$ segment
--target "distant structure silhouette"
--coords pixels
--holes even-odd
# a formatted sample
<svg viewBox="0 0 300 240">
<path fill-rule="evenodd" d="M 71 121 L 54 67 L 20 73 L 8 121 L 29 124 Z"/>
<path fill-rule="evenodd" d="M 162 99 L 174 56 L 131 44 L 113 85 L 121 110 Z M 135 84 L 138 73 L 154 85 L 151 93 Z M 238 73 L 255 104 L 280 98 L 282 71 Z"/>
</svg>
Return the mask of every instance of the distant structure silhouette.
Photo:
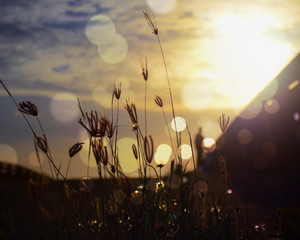
<svg viewBox="0 0 300 240">
<path fill-rule="evenodd" d="M 262 202 L 269 206 L 277 206 L 291 205 L 296 207 L 300 207 L 300 187 L 299 189 L 300 176 L 299 172 L 300 166 L 300 71 L 300 54 L 298 54 L 268 86 L 262 91 L 257 96 L 231 124 L 225 134 L 218 139 L 217 144 L 224 143 L 222 153 L 225 157 L 229 176 L 232 183 L 232 189 L 236 189 L 239 193 L 247 195 L 251 201 Z M 214 160 L 214 167 L 211 172 L 217 174 L 219 169 L 218 162 Z M 215 152 L 216 156 L 220 154 L 220 150 Z M 245 191 L 248 187 L 251 191 Z M 244 180 L 247 175 L 247 182 Z M 257 112 L 253 116 L 250 114 Z M 252 116 L 246 118 L 243 116 Z"/>
<path fill-rule="evenodd" d="M 203 153 L 202 142 L 204 138 L 203 139 L 202 131 L 202 127 L 200 127 L 198 132 L 195 138 L 195 143 L 197 150 L 197 168 L 202 167 L 202 166 L 204 162 L 203 157 Z"/>
</svg>

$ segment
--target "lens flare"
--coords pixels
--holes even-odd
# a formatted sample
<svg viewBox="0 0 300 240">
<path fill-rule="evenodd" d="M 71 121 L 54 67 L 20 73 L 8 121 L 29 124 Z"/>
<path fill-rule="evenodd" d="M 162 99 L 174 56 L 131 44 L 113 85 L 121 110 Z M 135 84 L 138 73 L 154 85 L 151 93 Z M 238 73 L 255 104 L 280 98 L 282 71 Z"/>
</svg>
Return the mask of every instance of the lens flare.
<svg viewBox="0 0 300 240">
<path fill-rule="evenodd" d="M 17 153 L 14 148 L 9 145 L 5 144 L 0 144 L 0 161 L 12 164 L 17 164 L 18 162 L 18 158 Z"/>
<path fill-rule="evenodd" d="M 165 1 L 157 0 L 146 0 L 146 1 L 148 5 L 153 11 L 153 12 L 162 14 L 166 14 L 170 12 L 175 8 L 177 1 L 178 0 L 163 0 Z"/>
<path fill-rule="evenodd" d="M 240 118 L 250 120 L 248 119 L 252 119 L 258 116 L 261 111 L 263 106 L 261 101 L 254 101 L 256 102 L 252 102 L 239 116 Z"/>
<path fill-rule="evenodd" d="M 96 45 L 99 47 L 97 49 L 100 57 L 106 62 L 109 63 L 117 63 L 124 59 L 125 58 L 127 54 L 128 48 L 127 42 L 125 38 L 118 34 L 115 34 L 110 37 L 109 41 L 105 41 L 100 44 Z"/>
<path fill-rule="evenodd" d="M 127 42 L 125 38 L 119 34 L 115 32 L 116 30 L 115 26 L 112 20 L 108 17 L 104 15 L 96 15 L 90 19 L 86 25 L 85 30 L 86 35 L 90 42 L 97 46 L 98 54 L 105 62 L 110 63 L 117 63 L 121 61 L 126 57 L 128 50 L 128 46 Z"/>
<path fill-rule="evenodd" d="M 156 152 L 154 156 L 154 159 L 157 165 L 166 165 L 169 160 L 172 153 L 172 151 L 171 147 L 167 144 L 162 144 L 158 146 Z"/>
<path fill-rule="evenodd" d="M 115 26 L 112 20 L 108 17 L 104 15 L 96 15 L 90 19 L 86 25 L 85 30 L 86 35 L 90 42 L 91 42 L 96 45 L 100 44 L 101 41 L 108 39 L 115 33 Z"/>
<path fill-rule="evenodd" d="M 278 112 L 280 107 L 279 102 L 275 99 L 271 99 L 267 101 L 266 101 L 264 105 L 264 109 L 267 113 L 272 114 L 274 114 Z"/>
<path fill-rule="evenodd" d="M 180 151 L 182 159 L 186 160 L 192 157 L 192 151 L 191 146 L 187 144 L 184 144 L 180 146 Z"/>
<path fill-rule="evenodd" d="M 209 153 L 213 152 L 216 148 L 216 143 L 214 139 L 207 137 L 209 138 L 204 138 L 201 145 L 202 145 L 202 148 L 204 152 Z"/>
<path fill-rule="evenodd" d="M 184 118 L 180 117 L 175 117 L 171 122 L 171 126 L 173 130 L 179 132 L 183 131 L 186 127 L 186 122 Z M 176 127 L 175 125 L 176 122 Z"/>
<path fill-rule="evenodd" d="M 240 143 L 244 145 L 249 144 L 252 140 L 253 139 L 252 134 L 248 129 L 243 129 L 239 131 L 237 135 L 237 138 Z"/>
<path fill-rule="evenodd" d="M 52 99 L 50 105 L 50 111 L 53 117 L 59 122 L 64 123 L 68 123 L 73 121 L 78 117 L 79 113 L 79 111 L 77 105 L 77 99 L 75 95 L 70 93 L 64 92 L 63 92 L 56 94 Z"/>
</svg>

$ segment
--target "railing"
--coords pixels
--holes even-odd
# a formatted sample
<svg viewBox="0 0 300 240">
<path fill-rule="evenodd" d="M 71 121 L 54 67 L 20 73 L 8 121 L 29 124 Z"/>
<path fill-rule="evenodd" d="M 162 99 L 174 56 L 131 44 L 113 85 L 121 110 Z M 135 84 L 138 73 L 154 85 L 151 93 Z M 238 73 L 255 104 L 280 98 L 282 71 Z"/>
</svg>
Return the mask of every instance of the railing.
<svg viewBox="0 0 300 240">
<path fill-rule="evenodd" d="M 18 165 L 11 164 L 3 162 L 0 161 L 0 177 L 3 176 L 15 176 L 16 178 L 27 179 L 31 178 L 35 180 L 40 180 L 42 179 L 42 175 L 39 173 L 23 167 Z"/>
</svg>

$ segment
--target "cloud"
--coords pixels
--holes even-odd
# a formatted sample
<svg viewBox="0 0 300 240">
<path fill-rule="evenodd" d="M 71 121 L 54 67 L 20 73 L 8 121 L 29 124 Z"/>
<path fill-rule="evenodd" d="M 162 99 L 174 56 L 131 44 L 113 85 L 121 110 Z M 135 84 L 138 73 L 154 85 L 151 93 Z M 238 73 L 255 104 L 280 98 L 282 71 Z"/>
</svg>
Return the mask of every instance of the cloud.
<svg viewBox="0 0 300 240">
<path fill-rule="evenodd" d="M 70 70 L 70 66 L 66 64 L 64 65 L 62 65 L 54 67 L 52 69 L 53 72 L 64 73 L 68 72 Z"/>
</svg>

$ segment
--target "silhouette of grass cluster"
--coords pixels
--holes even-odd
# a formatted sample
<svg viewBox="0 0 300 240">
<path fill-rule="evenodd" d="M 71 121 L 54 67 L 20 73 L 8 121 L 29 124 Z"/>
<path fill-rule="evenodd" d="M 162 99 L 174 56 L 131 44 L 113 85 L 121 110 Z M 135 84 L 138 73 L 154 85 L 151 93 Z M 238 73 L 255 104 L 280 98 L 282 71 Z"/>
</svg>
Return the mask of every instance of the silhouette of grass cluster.
<svg viewBox="0 0 300 240">
<path fill-rule="evenodd" d="M 40 164 L 40 153 L 47 157 L 52 176 L 56 179 L 58 198 L 53 204 L 58 209 L 54 214 L 47 209 L 47 204 L 39 203 L 39 210 L 47 219 L 46 224 L 53 224 L 52 233 L 41 233 L 40 239 L 69 239 L 214 239 L 271 239 L 270 235 L 263 223 L 250 229 L 245 223 L 241 223 L 240 214 L 245 210 L 228 202 L 229 195 L 228 188 L 226 161 L 223 156 L 219 156 L 220 174 L 218 189 L 214 188 L 198 174 L 194 156 L 192 151 L 193 171 L 187 173 L 180 154 L 181 135 L 176 131 L 172 135 L 169 128 L 162 97 L 158 96 L 153 100 L 162 111 L 167 128 L 173 153 L 170 166 L 170 174 L 165 177 L 161 177 L 161 170 L 165 163 L 158 163 L 157 167 L 153 167 L 155 137 L 147 134 L 147 83 L 150 79 L 148 74 L 147 57 L 144 63 L 141 59 L 142 76 L 145 84 L 144 123 L 146 128 L 142 131 L 135 103 L 127 100 L 124 108 L 131 122 L 131 129 L 135 135 L 137 144 L 133 144 L 131 150 L 138 166 L 138 178 L 134 179 L 128 178 L 122 169 L 119 161 L 118 144 L 119 115 L 120 107 L 119 99 L 122 93 L 121 84 L 114 86 L 112 92 L 111 113 L 94 111 L 86 112 L 78 99 L 78 105 L 81 115 L 78 121 L 80 127 L 86 130 L 89 138 L 89 152 L 87 157 L 89 163 L 91 154 L 95 157 L 99 177 L 98 182 L 99 186 L 92 188 L 92 181 L 89 177 L 89 166 L 87 170 L 87 177 L 81 180 L 81 184 L 79 189 L 69 182 L 67 178 L 72 159 L 81 150 L 84 143 L 75 143 L 69 150 L 69 159 L 66 173 L 62 172 L 60 166 L 55 165 L 47 139 L 38 115 L 38 108 L 34 103 L 27 101 L 17 103 L 3 81 L 0 82 L 11 98 L 27 123 L 33 134 L 36 152 Z M 164 64 L 168 86 L 173 120 L 176 117 L 168 71 L 156 21 L 152 11 L 143 11 L 145 18 L 157 40 Z M 28 183 L 28 191 L 33 201 L 38 201 L 40 192 L 47 192 L 48 179 L 42 171 L 43 177 L 41 183 L 30 179 Z M 230 118 L 222 114 L 218 120 L 222 134 L 226 131 Z M 283 230 L 282 217 L 282 210 L 277 210 L 278 224 L 278 240 Z M 29 116 L 37 119 L 40 129 L 40 135 L 35 131 L 28 120 Z M 149 170 L 156 172 L 156 186 L 150 186 Z M 187 132 L 191 146 L 193 146 L 191 134 L 187 124 Z M 177 129 L 175 120 L 175 131 Z"/>
</svg>

